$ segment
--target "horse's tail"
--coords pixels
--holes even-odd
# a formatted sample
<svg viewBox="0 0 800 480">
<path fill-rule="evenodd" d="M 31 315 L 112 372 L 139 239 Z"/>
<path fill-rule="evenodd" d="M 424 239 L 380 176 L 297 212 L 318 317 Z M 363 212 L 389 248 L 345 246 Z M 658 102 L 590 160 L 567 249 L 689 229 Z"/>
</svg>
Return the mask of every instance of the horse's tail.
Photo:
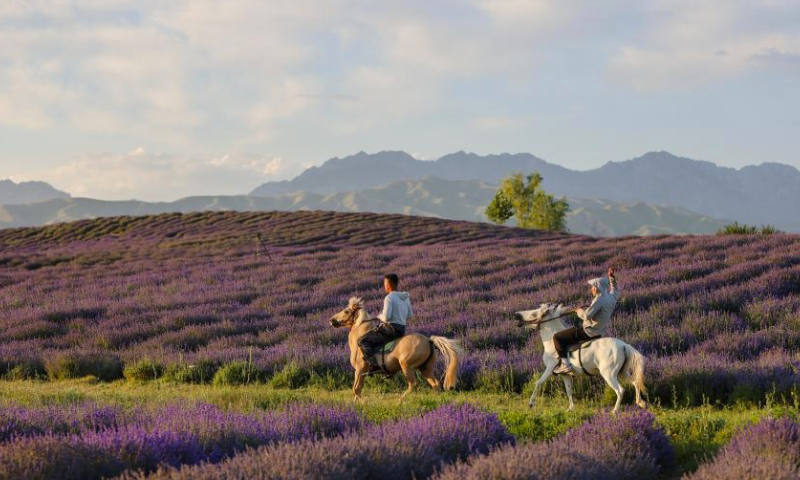
<svg viewBox="0 0 800 480">
<path fill-rule="evenodd" d="M 457 371 L 459 363 L 459 356 L 463 351 L 458 341 L 439 336 L 431 336 L 430 339 L 437 350 L 438 350 L 446 357 L 446 371 L 443 383 L 444 390 L 451 390 L 456 386 L 457 378 Z"/>
<path fill-rule="evenodd" d="M 627 349 L 628 360 L 621 370 L 627 380 L 640 390 L 643 393 L 647 393 L 647 390 L 644 381 L 645 357 L 633 347 L 629 345 L 625 345 L 623 348 Z"/>
</svg>

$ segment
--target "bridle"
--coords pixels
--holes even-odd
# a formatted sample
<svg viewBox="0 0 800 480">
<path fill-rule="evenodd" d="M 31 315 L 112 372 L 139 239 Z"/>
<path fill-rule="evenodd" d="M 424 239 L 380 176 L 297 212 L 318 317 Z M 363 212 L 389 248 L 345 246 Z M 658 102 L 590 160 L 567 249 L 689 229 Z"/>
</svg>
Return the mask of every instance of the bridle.
<svg viewBox="0 0 800 480">
<path fill-rule="evenodd" d="M 356 321 L 356 317 L 359 311 L 362 310 L 362 306 L 360 304 L 356 304 L 352 306 L 352 311 L 349 312 L 347 318 L 338 325 L 345 327 L 351 327 L 355 325 Z M 378 318 L 372 318 L 370 319 L 362 320 L 361 323 L 368 323 L 378 321 L 382 321 Z"/>
<path fill-rule="evenodd" d="M 360 304 L 356 304 L 352 306 L 352 310 L 349 312 L 348 316 L 344 322 L 340 322 L 341 325 L 346 326 L 353 326 L 356 321 L 356 317 L 358 313 L 362 308 Z"/>
</svg>

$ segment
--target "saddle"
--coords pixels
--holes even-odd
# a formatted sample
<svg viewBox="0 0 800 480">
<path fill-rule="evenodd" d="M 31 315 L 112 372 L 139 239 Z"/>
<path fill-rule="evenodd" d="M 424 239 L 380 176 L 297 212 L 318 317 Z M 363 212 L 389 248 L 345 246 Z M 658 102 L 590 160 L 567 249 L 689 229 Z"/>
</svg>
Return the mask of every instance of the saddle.
<svg viewBox="0 0 800 480">
<path fill-rule="evenodd" d="M 383 346 L 380 351 L 383 355 L 385 355 L 391 353 L 395 347 L 397 342 L 403 337 L 395 339 L 383 345 Z"/>
<path fill-rule="evenodd" d="M 379 368 L 366 372 L 367 375 L 376 374 L 382 374 L 387 377 L 391 377 L 394 373 L 387 371 L 385 367 L 385 357 L 392 352 L 396 345 L 398 341 L 404 337 L 400 337 L 390 341 L 382 346 L 374 356 L 377 359 Z"/>
<path fill-rule="evenodd" d="M 568 349 L 568 353 L 571 354 L 577 351 L 577 356 L 578 364 L 586 376 L 595 376 L 587 371 L 583 364 L 581 356 L 581 350 L 589 346 L 591 343 L 603 337 L 598 336 L 587 340 L 570 345 Z M 626 354 L 626 362 L 627 360 L 627 351 Z"/>
<path fill-rule="evenodd" d="M 592 342 L 596 340 L 601 337 L 597 337 L 595 338 L 591 338 L 591 339 L 576 343 L 570 345 L 567 352 L 571 353 L 584 348 L 588 347 Z"/>
</svg>

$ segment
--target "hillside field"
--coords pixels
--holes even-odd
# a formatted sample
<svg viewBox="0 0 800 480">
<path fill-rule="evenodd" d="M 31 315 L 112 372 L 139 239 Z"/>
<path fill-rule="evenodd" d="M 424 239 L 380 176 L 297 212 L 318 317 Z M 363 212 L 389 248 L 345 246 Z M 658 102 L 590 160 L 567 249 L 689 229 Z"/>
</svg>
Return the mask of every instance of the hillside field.
<svg viewBox="0 0 800 480">
<path fill-rule="evenodd" d="M 45 227 L 0 230 L 0 409 L 0 478 L 97 478 L 113 476 L 171 478 L 305 478 L 327 473 L 327 478 L 538 478 L 730 478 L 750 476 L 796 478 L 800 473 L 800 236 L 790 234 L 593 238 L 410 216 L 317 212 L 208 212 L 88 220 Z M 550 380 L 539 410 L 527 409 L 527 395 L 542 369 L 540 338 L 516 326 L 511 313 L 551 301 L 574 305 L 590 302 L 586 279 L 603 274 L 610 265 L 616 269 L 622 295 L 613 319 L 613 334 L 632 344 L 647 357 L 648 412 L 630 406 L 615 418 L 606 413 L 613 397 L 599 378 L 576 381 L 577 410 L 568 414 L 561 381 Z M 364 297 L 369 313 L 379 314 L 382 275 L 394 271 L 412 296 L 416 318 L 408 330 L 460 339 L 465 350 L 456 391 L 435 395 L 425 386 L 400 406 L 397 400 L 404 386 L 398 379 L 368 379 L 365 405 L 352 406 L 349 390 L 352 379 L 344 330 L 330 328 L 328 320 L 354 296 Z"/>
</svg>

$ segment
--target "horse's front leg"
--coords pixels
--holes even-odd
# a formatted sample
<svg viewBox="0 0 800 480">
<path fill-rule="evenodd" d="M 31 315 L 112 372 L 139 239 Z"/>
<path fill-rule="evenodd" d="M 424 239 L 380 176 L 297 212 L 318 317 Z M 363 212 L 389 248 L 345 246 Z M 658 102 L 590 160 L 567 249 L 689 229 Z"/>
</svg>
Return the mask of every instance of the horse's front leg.
<svg viewBox="0 0 800 480">
<path fill-rule="evenodd" d="M 570 411 L 574 410 L 573 391 L 573 378 L 569 375 L 564 375 L 563 379 L 565 388 L 568 398 L 569 402 L 569 406 L 568 410 Z"/>
<path fill-rule="evenodd" d="M 535 384 L 534 389 L 530 397 L 528 404 L 529 407 L 534 408 L 536 404 L 536 399 L 539 391 L 541 387 L 544 383 L 551 375 L 556 365 L 557 364 L 552 363 L 550 364 L 546 364 L 546 368 L 544 372 Z"/>
<path fill-rule="evenodd" d="M 366 367 L 363 363 L 357 366 L 355 370 L 355 375 L 353 387 L 354 398 L 354 402 L 357 403 L 363 401 L 363 398 L 361 397 L 361 393 L 365 380 L 364 374 L 366 371 Z"/>
</svg>

